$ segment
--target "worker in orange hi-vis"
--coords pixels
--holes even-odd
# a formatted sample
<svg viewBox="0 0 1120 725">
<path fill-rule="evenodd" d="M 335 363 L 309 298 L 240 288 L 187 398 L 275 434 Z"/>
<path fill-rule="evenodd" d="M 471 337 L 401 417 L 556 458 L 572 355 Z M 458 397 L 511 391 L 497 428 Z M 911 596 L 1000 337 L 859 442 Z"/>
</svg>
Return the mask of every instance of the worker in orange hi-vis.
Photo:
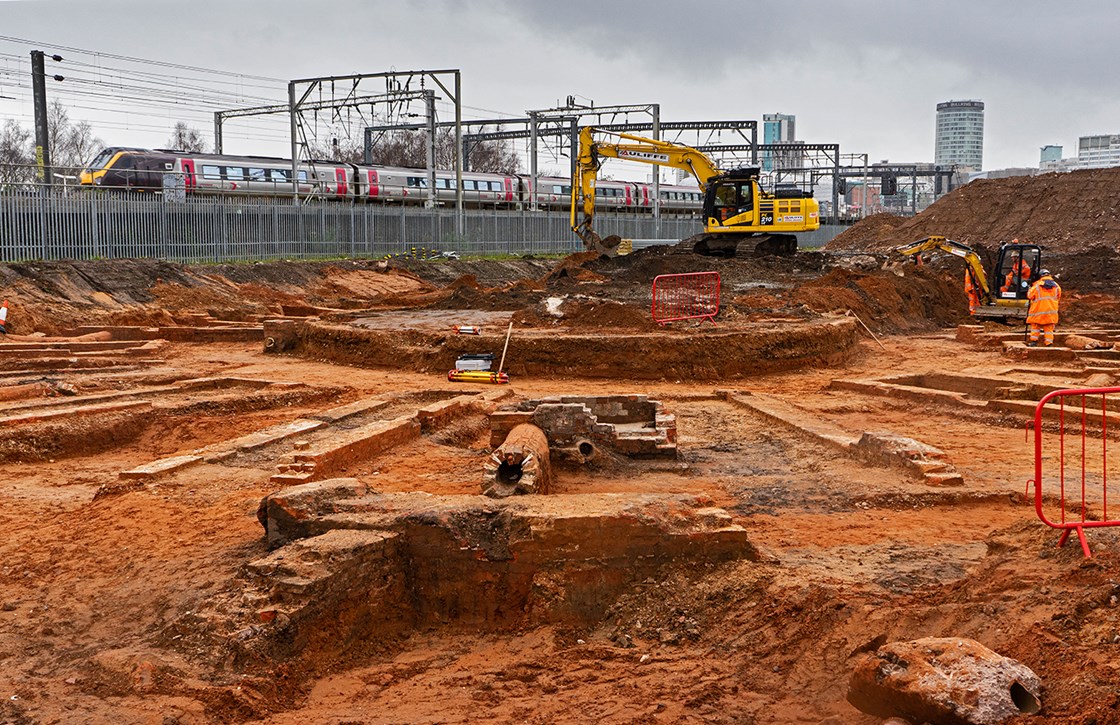
<svg viewBox="0 0 1120 725">
<path fill-rule="evenodd" d="M 1030 326 L 1029 341 L 1027 345 L 1032 347 L 1037 346 L 1041 332 L 1043 338 L 1043 346 L 1052 346 L 1054 341 L 1054 330 L 1059 318 L 1058 312 L 1061 294 L 1061 289 L 1057 282 L 1051 277 L 1049 270 L 1041 269 L 1039 280 L 1028 290 L 1028 298 L 1030 302 L 1027 321 Z"/>
<path fill-rule="evenodd" d="M 1001 293 L 1007 292 L 1013 289 L 1016 274 L 1018 273 L 1020 279 L 1020 283 L 1025 283 L 1029 284 L 1032 271 L 1029 264 L 1024 259 L 1020 258 L 1012 267 L 1006 275 L 1004 282 L 1000 289 Z M 1018 244 L 1019 240 L 1016 238 L 1011 240 L 1011 244 Z"/>
<path fill-rule="evenodd" d="M 976 310 L 980 303 L 979 292 L 976 284 L 973 279 L 971 270 L 966 268 L 964 278 L 964 291 L 968 299 L 969 305 L 970 315 L 974 315 Z"/>
<path fill-rule="evenodd" d="M 1032 271 L 1029 264 L 1024 260 L 1020 259 L 1006 275 L 1004 283 L 1001 287 L 1001 292 L 1007 292 L 1012 290 L 1015 284 L 1015 278 L 1018 273 L 1020 283 L 1029 283 Z"/>
<path fill-rule="evenodd" d="M 9 310 L 8 300 L 5 299 L 0 307 L 0 334 L 7 334 L 8 308 Z"/>
</svg>

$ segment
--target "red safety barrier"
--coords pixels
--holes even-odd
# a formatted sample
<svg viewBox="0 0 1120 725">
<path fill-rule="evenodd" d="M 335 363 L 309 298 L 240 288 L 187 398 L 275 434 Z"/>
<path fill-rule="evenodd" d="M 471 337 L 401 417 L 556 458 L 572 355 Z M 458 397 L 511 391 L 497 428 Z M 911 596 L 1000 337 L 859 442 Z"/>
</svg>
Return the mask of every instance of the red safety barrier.
<svg viewBox="0 0 1120 725">
<path fill-rule="evenodd" d="M 714 317 L 719 313 L 720 293 L 720 278 L 718 272 L 659 275 L 653 280 L 652 295 L 652 314 L 654 321 L 663 324 L 671 321 L 689 319 L 708 319 L 714 323 Z"/>
<path fill-rule="evenodd" d="M 1071 532 L 1076 532 L 1085 557 L 1092 558 L 1084 529 L 1097 527 L 1120 526 L 1120 519 L 1110 519 L 1108 480 L 1108 438 L 1110 424 L 1120 424 L 1120 387 L 1054 390 L 1042 398 L 1036 407 L 1034 419 L 1034 480 L 1027 483 L 1035 487 L 1035 509 L 1042 523 L 1062 531 L 1058 546 L 1064 546 Z M 1057 423 L 1057 431 L 1049 433 L 1043 431 L 1043 416 Z M 1044 493 L 1049 499 L 1048 508 L 1044 510 Z M 1044 436 L 1048 442 L 1044 449 Z"/>
</svg>

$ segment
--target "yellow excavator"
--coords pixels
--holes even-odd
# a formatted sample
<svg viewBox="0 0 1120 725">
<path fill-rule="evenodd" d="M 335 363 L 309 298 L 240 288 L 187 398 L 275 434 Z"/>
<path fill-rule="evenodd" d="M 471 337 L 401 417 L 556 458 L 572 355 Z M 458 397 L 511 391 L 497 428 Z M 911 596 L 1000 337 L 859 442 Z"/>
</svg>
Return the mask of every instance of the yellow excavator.
<svg viewBox="0 0 1120 725">
<path fill-rule="evenodd" d="M 1029 301 L 1027 294 L 1032 283 L 1038 279 L 1042 264 L 1042 248 L 1034 244 L 1025 244 L 1015 241 L 1000 246 L 992 277 L 999 285 L 998 290 L 991 287 L 979 255 L 968 245 L 940 236 L 932 236 L 895 248 L 895 252 L 914 257 L 928 251 L 941 251 L 962 258 L 966 263 L 979 299 L 979 304 L 973 311 L 974 317 L 1005 322 L 1025 321 L 1028 313 Z"/>
<path fill-rule="evenodd" d="M 820 226 L 819 205 L 810 194 L 795 187 L 771 192 L 763 190 L 759 183 L 760 168 L 755 167 L 721 171 L 707 155 L 688 146 L 622 133 L 607 132 L 593 127 L 584 127 L 580 133 L 579 156 L 572 187 L 571 226 L 587 248 L 614 257 L 621 240 L 617 236 L 600 237 L 593 229 L 596 178 L 603 159 L 614 158 L 681 169 L 691 173 L 698 181 L 703 196 L 704 232 L 684 240 L 695 252 L 715 256 L 733 256 L 740 251 L 758 254 L 793 254 L 797 247 L 795 233 L 817 230 Z M 596 135 L 609 136 L 611 140 L 597 140 Z M 581 207 L 584 217 L 577 221 L 577 212 Z"/>
</svg>

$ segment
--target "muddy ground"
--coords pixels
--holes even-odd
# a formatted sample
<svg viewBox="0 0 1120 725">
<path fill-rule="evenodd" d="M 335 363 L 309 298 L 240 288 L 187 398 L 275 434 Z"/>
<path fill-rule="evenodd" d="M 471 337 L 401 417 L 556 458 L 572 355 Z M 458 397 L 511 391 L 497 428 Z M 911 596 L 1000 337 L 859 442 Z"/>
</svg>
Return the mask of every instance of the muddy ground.
<svg viewBox="0 0 1120 725">
<path fill-rule="evenodd" d="M 741 377 L 723 382 L 645 381 L 639 387 L 677 414 L 682 467 L 655 472 L 623 468 L 565 480 L 599 490 L 704 493 L 747 530 L 762 559 L 680 568 L 672 563 L 619 595 L 602 619 L 489 630 L 446 624 L 402 633 L 374 629 L 343 658 L 247 661 L 237 658 L 237 635 L 211 620 L 214 601 L 234 601 L 245 585 L 245 565 L 268 552 L 255 513 L 261 497 L 271 492 L 269 461 L 249 459 L 236 466 L 203 465 L 135 486 L 120 485 L 119 472 L 371 396 L 415 394 L 416 400 L 448 386 L 445 376 L 265 354 L 261 343 L 172 343 L 142 368 L 47 374 L 83 395 L 136 390 L 193 378 L 220 377 L 299 384 L 258 389 L 251 395 L 173 392 L 146 414 L 100 419 L 80 429 L 32 422 L 0 469 L 0 723 L 261 723 L 554 722 L 880 723 L 845 702 L 852 658 L 885 642 L 931 636 L 972 638 L 1033 668 L 1043 679 L 1043 713 L 1022 723 L 1120 723 L 1115 683 L 1120 639 L 1120 536 L 1108 530 L 1091 533 L 1094 559 L 1062 547 L 1021 496 L 1033 462 L 1019 414 L 963 413 L 957 408 L 834 388 L 833 380 L 942 372 L 996 377 L 1029 364 L 956 342 L 950 330 L 967 317 L 955 267 L 896 267 L 886 258 L 810 253 L 787 259 L 711 260 L 656 249 L 614 262 L 593 259 L 415 262 L 387 269 L 373 261 L 187 268 L 155 263 L 16 265 L 0 268 L 0 285 L 13 303 L 13 332 L 59 333 L 82 324 L 175 325 L 208 319 L 249 322 L 284 313 L 341 316 L 357 309 L 510 310 L 523 326 L 546 321 L 548 298 L 575 300 L 556 330 L 645 330 L 652 275 L 717 269 L 725 284 L 720 326 L 814 317 L 851 309 L 878 335 L 841 366 Z M 714 397 L 715 387 L 770 394 L 823 421 L 855 431 L 888 430 L 939 447 L 965 479 L 964 488 L 931 487 L 890 469 L 842 456 L 826 444 Z M 393 490 L 469 493 L 488 447 L 486 420 L 474 417 L 444 435 L 424 438 L 347 472 Z M 1088 324 L 1116 309 L 1114 252 L 1085 261 L 1084 288 L 1067 278 L 1069 312 Z M 631 380 L 528 375 L 512 382 L 517 397 L 634 392 Z M 1038 365 L 1072 384 L 1082 379 L 1083 363 Z"/>
</svg>

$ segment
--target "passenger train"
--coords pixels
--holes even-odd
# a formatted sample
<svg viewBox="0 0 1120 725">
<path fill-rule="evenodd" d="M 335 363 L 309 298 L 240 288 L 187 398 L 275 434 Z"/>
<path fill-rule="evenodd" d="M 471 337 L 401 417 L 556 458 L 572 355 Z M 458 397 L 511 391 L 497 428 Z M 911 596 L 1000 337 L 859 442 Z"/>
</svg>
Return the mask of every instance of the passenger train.
<svg viewBox="0 0 1120 725">
<path fill-rule="evenodd" d="M 188 195 L 280 197 L 292 195 L 291 159 L 251 156 L 222 155 L 117 147 L 103 149 L 80 175 L 81 186 L 145 192 L 162 192 L 165 174 L 182 174 Z M 428 176 L 422 169 L 362 165 L 329 161 L 304 161 L 296 169 L 300 196 L 334 200 L 377 203 L 424 204 L 428 199 Z M 463 171 L 462 178 L 464 204 L 471 207 L 525 208 L 532 201 L 532 176 Z M 636 182 L 601 180 L 596 185 L 596 206 L 601 209 L 636 212 L 652 211 L 653 184 Z M 697 214 L 702 204 L 702 194 L 696 186 L 660 185 L 662 213 Z M 539 207 L 569 208 L 572 182 L 569 178 L 540 176 L 535 197 Z M 439 206 L 455 204 L 455 172 L 440 170 L 435 173 L 435 197 Z"/>
</svg>

